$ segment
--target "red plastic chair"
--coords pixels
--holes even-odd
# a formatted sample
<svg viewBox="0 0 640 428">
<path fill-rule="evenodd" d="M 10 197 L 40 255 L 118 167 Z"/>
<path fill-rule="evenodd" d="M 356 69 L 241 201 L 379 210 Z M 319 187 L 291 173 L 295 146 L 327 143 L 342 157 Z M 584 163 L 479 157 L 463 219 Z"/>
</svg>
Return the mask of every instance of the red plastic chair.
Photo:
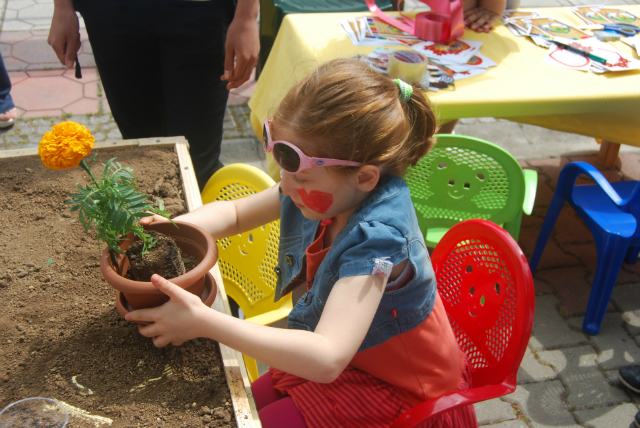
<svg viewBox="0 0 640 428">
<path fill-rule="evenodd" d="M 448 231 L 434 249 L 432 260 L 441 297 L 458 342 L 468 357 L 472 374 L 472 389 L 450 393 L 427 401 L 411 409 L 395 421 L 391 428 L 409 428 L 417 426 L 428 419 L 459 407 L 502 396 L 512 393 L 516 389 L 517 372 L 525 352 L 533 324 L 535 299 L 533 281 L 527 260 L 517 244 L 507 231 L 487 220 L 473 219 L 458 223 Z"/>
</svg>

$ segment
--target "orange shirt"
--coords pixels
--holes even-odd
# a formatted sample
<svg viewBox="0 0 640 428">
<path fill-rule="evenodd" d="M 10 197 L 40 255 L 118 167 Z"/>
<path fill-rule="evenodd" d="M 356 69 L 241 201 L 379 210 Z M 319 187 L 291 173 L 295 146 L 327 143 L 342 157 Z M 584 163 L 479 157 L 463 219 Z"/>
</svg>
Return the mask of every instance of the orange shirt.
<svg viewBox="0 0 640 428">
<path fill-rule="evenodd" d="M 437 293 L 433 311 L 421 325 L 409 331 L 394 337 L 379 345 L 356 354 L 349 365 L 355 367 L 399 388 L 405 394 L 404 399 L 416 406 L 420 402 L 457 390 L 463 380 L 464 356 L 457 343 L 441 300 Z M 331 221 L 323 221 L 319 227 L 317 239 L 306 249 L 307 263 L 307 289 L 311 289 L 317 270 L 330 247 L 323 248 L 324 235 L 326 227 Z M 406 282 L 411 281 L 410 276 Z"/>
</svg>

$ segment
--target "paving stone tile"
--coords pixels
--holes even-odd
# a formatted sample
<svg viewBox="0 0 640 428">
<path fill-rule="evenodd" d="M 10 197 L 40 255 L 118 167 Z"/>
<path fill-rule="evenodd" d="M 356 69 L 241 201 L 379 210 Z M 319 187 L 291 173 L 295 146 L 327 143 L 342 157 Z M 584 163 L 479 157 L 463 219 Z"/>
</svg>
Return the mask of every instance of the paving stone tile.
<svg viewBox="0 0 640 428">
<path fill-rule="evenodd" d="M 517 377 L 518 381 L 518 384 L 522 384 L 541 381 L 551 380 L 557 378 L 556 374 L 551 367 L 539 363 L 529 348 L 527 347 L 523 360 L 519 368 Z"/>
<path fill-rule="evenodd" d="M 7 9 L 16 10 L 20 10 L 34 5 L 37 2 L 30 0 L 8 0 L 7 3 L 6 7 Z"/>
<path fill-rule="evenodd" d="M 568 205 L 565 205 L 561 210 L 554 226 L 553 235 L 557 243 L 584 243 L 593 242 L 593 235 L 582 219 L 576 214 L 574 209 Z"/>
<path fill-rule="evenodd" d="M 586 281 L 590 284 L 592 284 L 594 279 L 598 263 L 598 257 L 597 250 L 594 243 L 589 244 L 568 245 L 564 247 L 567 252 L 572 254 L 579 258 L 587 268 Z M 616 284 L 621 284 L 636 283 L 640 282 L 640 274 L 629 269 L 621 269 L 616 279 Z"/>
<path fill-rule="evenodd" d="M 543 295 L 551 294 L 554 293 L 552 286 L 545 282 L 534 277 L 534 285 L 536 296 Z"/>
<path fill-rule="evenodd" d="M 591 344 L 599 351 L 596 361 L 602 369 L 606 370 L 617 369 L 623 366 L 631 364 L 640 364 L 640 349 L 633 339 L 625 329 L 623 317 L 618 313 L 607 313 L 604 317 L 599 334 L 590 337 Z M 575 328 L 581 328 L 584 318 L 582 317 L 569 319 L 569 325 Z"/>
<path fill-rule="evenodd" d="M 630 403 L 609 407 L 593 409 L 581 410 L 575 412 L 576 418 L 578 422 L 588 427 L 597 428 L 625 427 L 634 426 L 633 422 L 635 415 L 638 411 L 638 407 Z"/>
<path fill-rule="evenodd" d="M 640 155 L 633 153 L 635 154 L 620 154 L 619 159 L 621 164 L 620 171 L 623 175 L 624 179 L 631 180 L 640 180 Z"/>
<path fill-rule="evenodd" d="M 521 420 L 515 420 L 511 421 L 507 421 L 496 424 L 484 425 L 481 425 L 486 428 L 528 428 L 526 424 Z"/>
<path fill-rule="evenodd" d="M 83 84 L 83 94 L 85 98 L 96 100 L 96 104 L 97 106 L 98 92 L 98 86 L 96 81 L 92 81 L 94 82 L 88 82 Z"/>
<path fill-rule="evenodd" d="M 501 400 L 500 398 L 496 398 L 474 404 L 474 407 L 479 425 L 493 424 L 510 420 L 518 419 L 514 411 L 512 404 Z"/>
<path fill-rule="evenodd" d="M 3 60 L 5 64 L 5 68 L 6 68 L 8 72 L 17 71 L 22 71 L 26 69 L 29 64 L 25 62 L 12 57 L 7 57 L 9 58 L 3 58 Z"/>
<path fill-rule="evenodd" d="M 80 82 L 84 84 L 92 82 L 97 82 L 98 79 L 97 70 L 95 67 L 88 67 L 90 66 L 85 67 L 81 61 L 82 69 L 82 79 L 75 79 L 75 69 L 64 69 L 63 76 L 75 82 Z"/>
<path fill-rule="evenodd" d="M 0 33 L 0 42 L 4 43 L 11 44 L 30 38 L 32 36 L 31 32 L 27 31 L 9 31 L 3 27 L 2 29 L 2 33 Z"/>
<path fill-rule="evenodd" d="M 547 242 L 543 250 L 536 272 L 542 269 L 555 268 L 562 266 L 573 266 L 580 265 L 580 261 L 574 256 L 565 252 L 556 244 L 552 236 Z M 521 230 L 518 243 L 529 260 L 530 259 L 537 241 L 539 233 L 539 229 L 525 228 Z"/>
<path fill-rule="evenodd" d="M 12 71 L 8 73 L 13 86 L 28 78 L 28 74 L 24 71 Z"/>
<path fill-rule="evenodd" d="M 11 49 L 11 45 L 0 43 L 0 55 L 3 57 L 9 57 L 10 55 Z"/>
<path fill-rule="evenodd" d="M 78 53 L 78 60 L 83 68 L 83 76 L 84 74 L 84 67 L 93 68 L 97 67 L 96 66 L 95 59 L 92 53 Z"/>
<path fill-rule="evenodd" d="M 533 327 L 529 345 L 534 352 L 539 350 L 556 348 L 562 346 L 572 346 L 587 343 L 587 336 L 581 332 L 571 330 L 562 317 L 554 307 L 560 302 L 555 296 L 551 295 L 542 296 L 536 297 L 536 303 Z"/>
<path fill-rule="evenodd" d="M 14 10 L 5 10 L 4 15 L 4 21 L 8 21 L 17 19 L 18 13 L 18 11 Z"/>
<path fill-rule="evenodd" d="M 95 114 L 99 112 L 98 103 L 97 99 L 83 98 L 79 100 L 66 106 L 62 109 L 64 113 L 69 113 L 77 115 L 88 114 Z"/>
<path fill-rule="evenodd" d="M 611 385 L 615 387 L 625 391 L 631 396 L 633 392 L 629 390 L 620 382 L 618 369 L 614 370 L 611 370 L 605 371 L 605 377 L 609 383 Z"/>
<path fill-rule="evenodd" d="M 551 284 L 559 295 L 561 302 L 559 309 L 564 315 L 571 316 L 580 315 L 585 313 L 591 288 L 584 278 L 585 274 L 585 269 L 580 266 L 562 268 L 537 270 L 535 276 Z"/>
<path fill-rule="evenodd" d="M 555 190 L 556 185 L 558 177 L 562 168 L 569 160 L 565 157 L 556 157 L 552 158 L 542 158 L 534 160 L 530 160 L 529 164 L 540 172 L 545 174 L 551 181 L 549 183 L 550 187 Z"/>
<path fill-rule="evenodd" d="M 518 385 L 515 392 L 504 397 L 505 401 L 509 401 L 518 405 L 524 413 L 524 415 L 529 421 L 530 426 L 537 428 L 550 427 L 558 428 L 560 426 L 564 426 L 574 428 L 578 428 L 575 419 L 562 400 L 563 396 L 566 392 L 564 387 L 560 381 L 556 380 L 553 381 L 541 382 L 524 385 Z"/>
<path fill-rule="evenodd" d="M 17 17 L 25 21 L 30 22 L 32 18 L 48 18 L 50 22 L 50 20 L 53 15 L 53 3 L 46 3 L 42 4 L 35 4 L 31 6 L 19 10 Z"/>
<path fill-rule="evenodd" d="M 59 76 L 30 78 L 23 81 L 16 85 L 12 89 L 12 94 L 15 104 L 26 110 L 41 109 L 52 109 L 61 108 L 70 104 L 78 100 L 82 99 L 82 85 Z"/>
<path fill-rule="evenodd" d="M 55 69 L 53 70 L 28 70 L 25 72 L 28 77 L 45 77 L 58 76 L 62 76 L 65 71 L 64 69 Z"/>
<path fill-rule="evenodd" d="M 227 101 L 227 105 L 231 105 L 242 104 L 248 102 L 248 98 L 240 96 L 230 93 Z"/>
<path fill-rule="evenodd" d="M 562 153 L 563 158 L 576 154 L 581 154 L 593 152 L 597 148 L 595 140 L 593 138 L 571 133 L 560 132 L 537 126 L 523 124 L 522 129 L 528 140 L 537 147 L 543 147 L 552 140 L 557 152 Z M 545 151 L 541 150 L 542 154 Z M 544 156 L 537 156 L 539 158 Z"/>
<path fill-rule="evenodd" d="M 509 152 L 516 158 L 523 159 L 535 158 L 536 156 L 531 154 L 537 149 L 527 140 L 518 124 L 513 122 L 492 122 L 490 123 L 480 123 L 472 125 L 457 124 L 456 128 L 456 132 L 462 135 L 466 135 L 486 140 L 504 148 L 508 148 Z"/>
<path fill-rule="evenodd" d="M 119 130 L 118 128 L 112 130 L 107 134 L 107 138 L 110 139 L 122 139 L 122 135 Z"/>
<path fill-rule="evenodd" d="M 5 21 L 2 26 L 2 28 L 3 32 L 16 31 L 27 31 L 31 30 L 33 26 L 30 24 L 22 21 L 16 20 L 13 20 L 9 21 Z"/>
<path fill-rule="evenodd" d="M 622 316 L 624 320 L 626 329 L 630 334 L 635 335 L 640 334 L 640 284 L 629 284 L 619 285 L 614 288 L 611 299 L 615 306 L 622 312 Z"/>
<path fill-rule="evenodd" d="M 605 377 L 598 368 L 596 362 L 596 350 L 590 346 L 579 346 L 577 347 L 565 348 L 552 351 L 542 351 L 538 353 L 539 361 L 552 365 L 569 392 L 565 400 L 568 406 L 578 408 L 585 408 L 615 404 L 629 401 L 629 397 L 621 390 L 610 385 Z"/>
<path fill-rule="evenodd" d="M 223 139 L 222 143 L 221 152 L 228 163 L 232 160 L 236 162 L 243 162 L 242 159 L 254 161 L 258 161 L 262 159 L 261 153 L 262 149 L 259 143 L 256 139 L 248 138 L 242 138 L 240 139 Z"/>
<path fill-rule="evenodd" d="M 45 109 L 41 110 L 29 110 L 22 114 L 21 117 L 25 118 L 38 117 L 61 116 L 62 114 L 62 110 L 60 109 Z"/>
</svg>

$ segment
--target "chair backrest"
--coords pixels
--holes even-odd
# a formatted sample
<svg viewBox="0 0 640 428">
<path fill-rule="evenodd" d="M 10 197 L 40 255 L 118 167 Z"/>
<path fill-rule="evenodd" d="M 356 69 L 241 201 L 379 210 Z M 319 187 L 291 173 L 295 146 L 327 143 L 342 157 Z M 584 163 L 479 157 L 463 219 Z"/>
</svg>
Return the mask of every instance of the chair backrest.
<svg viewBox="0 0 640 428">
<path fill-rule="evenodd" d="M 404 177 L 409 186 L 413 203 L 416 210 L 420 227 L 423 233 L 432 228 L 449 228 L 461 221 L 473 218 L 481 218 L 500 224 L 510 220 L 518 214 L 522 208 L 525 195 L 525 181 L 522 169 L 514 157 L 498 146 L 485 140 L 467 136 L 442 134 L 437 136 L 437 144 L 416 166 L 409 168 Z"/>
<path fill-rule="evenodd" d="M 491 222 L 479 219 L 473 219 L 459 223 L 449 230 L 435 248 L 432 257 L 439 292 L 458 342 L 467 355 L 470 362 L 474 387 L 507 383 L 515 388 L 518 368 L 524 355 L 532 328 L 535 302 L 533 281 L 527 260 L 520 248 L 508 232 Z"/>
<path fill-rule="evenodd" d="M 268 312 L 280 305 L 273 303 L 273 295 L 277 279 L 274 269 L 278 262 L 279 221 L 274 221 L 268 224 L 244 233 L 218 240 L 219 258 L 218 262 L 227 293 L 240 307 L 247 318 Z M 211 177 L 202 192 L 203 203 L 225 200 L 229 201 L 257 193 L 270 187 L 275 183 L 268 175 L 258 168 L 244 164 L 231 164 L 220 169 Z"/>
</svg>

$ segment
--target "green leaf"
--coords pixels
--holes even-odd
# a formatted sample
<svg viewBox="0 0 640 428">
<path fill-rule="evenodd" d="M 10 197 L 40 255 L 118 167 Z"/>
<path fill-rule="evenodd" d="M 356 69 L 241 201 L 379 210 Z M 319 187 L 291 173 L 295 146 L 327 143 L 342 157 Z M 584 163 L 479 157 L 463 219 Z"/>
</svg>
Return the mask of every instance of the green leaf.
<svg viewBox="0 0 640 428">
<path fill-rule="evenodd" d="M 165 209 L 165 203 L 163 199 L 158 197 L 157 199 L 156 197 L 156 201 L 158 204 L 158 208 L 161 212 L 162 211 Z"/>
<path fill-rule="evenodd" d="M 139 218 L 151 216 L 153 215 L 153 213 L 145 212 L 135 212 L 137 213 L 133 213 L 132 218 Z"/>
<path fill-rule="evenodd" d="M 50 265 L 54 262 L 53 261 L 52 257 L 50 257 L 47 262 L 46 265 L 46 267 L 52 266 Z"/>
<path fill-rule="evenodd" d="M 76 211 L 82 207 L 82 205 L 76 205 L 72 207 L 71 207 L 69 211 L 71 212 L 75 212 Z"/>
</svg>

